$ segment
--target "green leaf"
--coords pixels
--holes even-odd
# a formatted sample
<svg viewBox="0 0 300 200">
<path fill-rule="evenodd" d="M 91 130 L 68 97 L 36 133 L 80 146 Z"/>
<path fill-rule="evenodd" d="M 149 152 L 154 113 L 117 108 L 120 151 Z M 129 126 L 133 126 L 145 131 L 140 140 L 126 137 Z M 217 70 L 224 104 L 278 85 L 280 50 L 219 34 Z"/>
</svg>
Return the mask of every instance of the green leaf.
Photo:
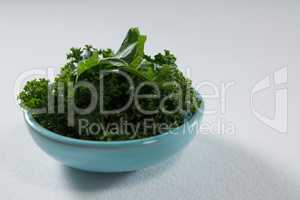
<svg viewBox="0 0 300 200">
<path fill-rule="evenodd" d="M 130 65 L 135 68 L 136 68 L 140 65 L 144 58 L 141 56 L 137 56 L 131 63 Z"/>
<path fill-rule="evenodd" d="M 130 28 L 120 48 L 116 54 L 117 57 L 122 59 L 126 61 L 126 62 L 130 64 L 131 63 L 138 57 L 143 57 L 144 55 L 144 45 L 146 40 L 146 36 L 145 35 L 141 35 L 138 29 L 139 28 Z"/>
<path fill-rule="evenodd" d="M 126 67 L 120 68 L 119 69 L 130 73 L 135 75 L 140 78 L 144 80 L 149 80 L 148 77 L 138 70 L 134 68 L 129 66 L 130 67 Z"/>
<path fill-rule="evenodd" d="M 93 55 L 89 58 L 80 62 L 78 65 L 76 73 L 76 82 L 82 73 L 83 74 L 86 71 L 99 64 L 99 60 L 98 53 L 93 53 Z"/>
<path fill-rule="evenodd" d="M 153 69 L 152 65 L 150 66 L 148 66 L 146 75 L 149 80 L 153 80 L 153 79 L 155 75 L 154 69 Z"/>
<path fill-rule="evenodd" d="M 119 58 L 112 57 L 108 58 L 105 58 L 99 61 L 101 62 L 98 64 L 105 64 L 113 66 L 118 67 L 128 66 L 128 64 L 123 60 Z"/>
<path fill-rule="evenodd" d="M 154 68 L 154 64 L 150 62 L 145 59 L 140 59 L 140 57 L 137 57 L 133 63 L 133 64 L 130 65 L 131 67 L 132 68 L 144 77 L 144 79 L 150 81 L 154 78 L 155 74 Z"/>
<path fill-rule="evenodd" d="M 18 100 L 20 100 L 20 104 L 24 109 L 29 111 L 32 113 L 36 113 L 43 110 L 44 109 L 50 108 L 51 104 L 48 104 L 48 96 L 49 94 L 53 94 L 53 89 L 51 84 L 49 80 L 43 79 L 33 79 L 35 80 L 28 81 L 25 86 L 23 90 L 18 96 Z"/>
</svg>

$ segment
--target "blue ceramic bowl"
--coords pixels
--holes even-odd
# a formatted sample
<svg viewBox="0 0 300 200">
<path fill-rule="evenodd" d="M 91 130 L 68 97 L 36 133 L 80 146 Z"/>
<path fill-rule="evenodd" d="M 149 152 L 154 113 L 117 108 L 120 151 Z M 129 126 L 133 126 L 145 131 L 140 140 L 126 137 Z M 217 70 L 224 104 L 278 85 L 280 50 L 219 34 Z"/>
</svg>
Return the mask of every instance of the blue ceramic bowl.
<svg viewBox="0 0 300 200">
<path fill-rule="evenodd" d="M 194 114 L 192 118 L 181 126 L 170 131 L 157 136 L 141 139 L 122 141 L 91 141 L 75 139 L 59 135 L 40 126 L 34 119 L 30 113 L 26 112 L 24 115 L 27 126 L 34 140 L 39 147 L 49 155 L 60 162 L 67 166 L 86 171 L 101 172 L 121 172 L 138 170 L 161 162 L 167 159 L 181 150 L 187 145 L 198 132 L 204 109 L 203 102 L 201 108 Z"/>
</svg>

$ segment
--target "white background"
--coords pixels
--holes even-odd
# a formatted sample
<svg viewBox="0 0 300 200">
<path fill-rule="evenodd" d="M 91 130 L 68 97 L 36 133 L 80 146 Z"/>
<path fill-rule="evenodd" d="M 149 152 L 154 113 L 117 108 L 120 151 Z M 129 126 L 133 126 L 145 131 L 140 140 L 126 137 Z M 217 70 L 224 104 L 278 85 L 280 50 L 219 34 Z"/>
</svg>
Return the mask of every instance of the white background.
<svg viewBox="0 0 300 200">
<path fill-rule="evenodd" d="M 0 1 L 0 62 L 1 76 L 0 80 L 1 94 L 0 102 L 1 114 L 0 159 L 0 199 L 57 199 L 61 200 L 92 199 L 206 199 L 251 200 L 258 199 L 267 200 L 300 199 L 300 147 L 299 124 L 298 119 L 299 110 L 300 20 L 300 3 L 296 1 L 183 1 L 179 3 L 172 1 L 105 1 L 73 3 L 66 1 L 52 1 L 48 3 L 30 1 L 24 2 Z M 148 35 L 146 51 L 153 54 L 168 48 L 176 54 L 181 69 L 190 68 L 191 77 L 196 85 L 208 81 L 219 87 L 224 83 L 234 81 L 234 85 L 228 89 L 226 112 L 221 114 L 220 99 L 206 98 L 207 107 L 217 109 L 217 113 L 205 116 L 204 123 L 221 120 L 230 121 L 235 127 L 234 134 L 221 133 L 217 130 L 212 130 L 207 134 L 199 134 L 182 154 L 171 160 L 151 168 L 131 173 L 121 174 L 94 174 L 82 172 L 65 167 L 50 158 L 34 144 L 24 125 L 22 114 L 14 101 L 14 89 L 15 81 L 22 72 L 35 68 L 60 67 L 65 61 L 65 55 L 70 47 L 91 44 L 100 48 L 118 48 L 128 28 L 137 25 L 142 32 Z M 282 134 L 266 125 L 254 116 L 250 105 L 251 91 L 255 84 L 277 70 L 288 66 L 288 132 Z M 271 117 L 275 111 L 274 91 L 272 88 L 256 95 L 254 108 L 262 113 Z M 202 94 L 208 92 L 203 88 Z"/>
</svg>

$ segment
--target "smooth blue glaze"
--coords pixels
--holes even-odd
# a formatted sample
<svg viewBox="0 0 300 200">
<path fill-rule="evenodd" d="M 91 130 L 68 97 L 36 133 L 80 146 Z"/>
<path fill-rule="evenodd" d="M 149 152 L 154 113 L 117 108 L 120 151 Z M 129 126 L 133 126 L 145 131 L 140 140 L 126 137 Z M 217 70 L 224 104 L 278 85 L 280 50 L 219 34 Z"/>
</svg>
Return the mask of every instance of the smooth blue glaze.
<svg viewBox="0 0 300 200">
<path fill-rule="evenodd" d="M 147 138 L 124 141 L 91 141 L 75 139 L 59 135 L 40 126 L 34 119 L 30 113 L 25 112 L 24 117 L 28 128 L 34 140 L 39 147 L 49 155 L 60 162 L 67 166 L 87 171 L 100 172 L 121 172 L 138 170 L 150 166 L 154 165 L 163 161 L 180 151 L 189 143 L 198 132 L 204 109 L 204 104 L 202 100 L 202 106 L 193 116 L 189 121 L 187 121 L 181 126 L 163 134 Z"/>
</svg>

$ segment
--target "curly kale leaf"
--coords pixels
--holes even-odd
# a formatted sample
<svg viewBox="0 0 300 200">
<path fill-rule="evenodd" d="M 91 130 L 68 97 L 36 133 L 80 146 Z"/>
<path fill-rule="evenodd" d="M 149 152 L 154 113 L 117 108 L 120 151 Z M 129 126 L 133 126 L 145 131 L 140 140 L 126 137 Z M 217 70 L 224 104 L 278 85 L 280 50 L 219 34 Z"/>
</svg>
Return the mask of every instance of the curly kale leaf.
<svg viewBox="0 0 300 200">
<path fill-rule="evenodd" d="M 21 93 L 19 94 L 18 99 L 21 100 L 21 106 L 26 109 L 34 109 L 47 108 L 48 102 L 48 89 L 49 81 L 45 79 L 36 79 L 34 80 L 28 81 L 25 86 Z"/>
</svg>

